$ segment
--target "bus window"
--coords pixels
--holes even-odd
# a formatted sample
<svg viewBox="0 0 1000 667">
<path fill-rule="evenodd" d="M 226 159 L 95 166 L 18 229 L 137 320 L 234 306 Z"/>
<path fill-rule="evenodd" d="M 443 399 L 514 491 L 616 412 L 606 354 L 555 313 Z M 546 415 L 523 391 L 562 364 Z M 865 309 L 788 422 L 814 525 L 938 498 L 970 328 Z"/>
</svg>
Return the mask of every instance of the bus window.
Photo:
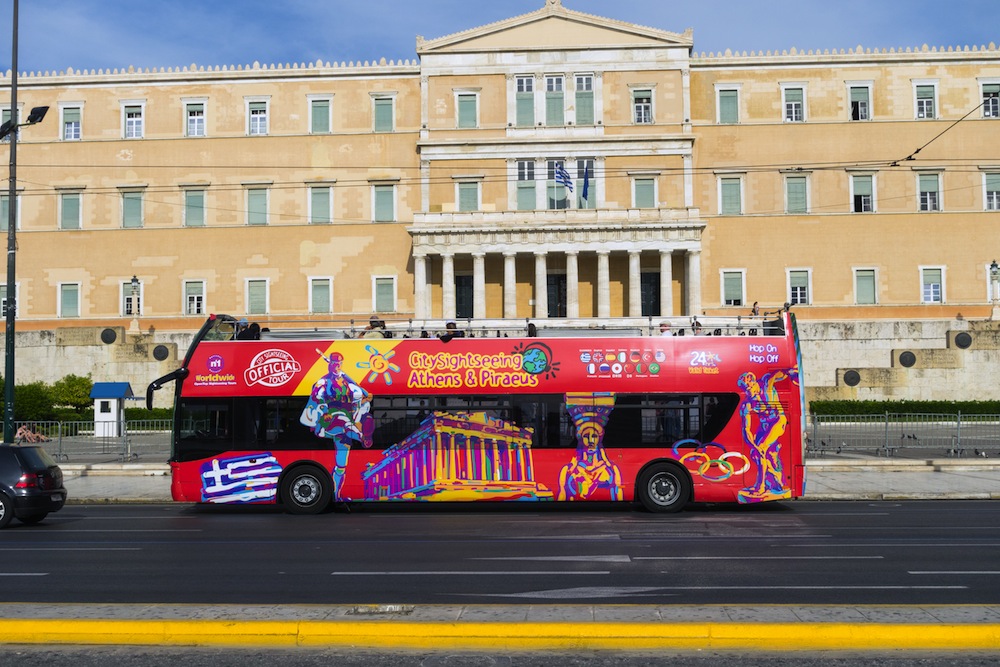
<svg viewBox="0 0 1000 667">
<path fill-rule="evenodd" d="M 191 399 L 180 402 L 175 419 L 176 439 L 173 460 L 184 461 L 204 458 L 233 449 L 233 441 L 231 425 L 232 400 L 217 400 Z"/>
<path fill-rule="evenodd" d="M 543 448 L 576 447 L 574 428 L 561 394 L 553 395 L 512 395 L 512 421 L 521 426 L 534 429 L 533 447 Z"/>
</svg>

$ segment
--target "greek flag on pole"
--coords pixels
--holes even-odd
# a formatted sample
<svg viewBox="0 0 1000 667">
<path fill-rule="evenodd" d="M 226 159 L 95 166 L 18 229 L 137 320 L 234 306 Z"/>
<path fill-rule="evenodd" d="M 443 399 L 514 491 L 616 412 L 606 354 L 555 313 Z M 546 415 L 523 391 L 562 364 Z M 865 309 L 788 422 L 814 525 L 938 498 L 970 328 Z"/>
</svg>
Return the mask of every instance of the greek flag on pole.
<svg viewBox="0 0 1000 667">
<path fill-rule="evenodd" d="M 555 169 L 555 181 L 567 188 L 569 192 L 573 192 L 573 185 L 571 177 L 564 167 L 562 163 L 558 163 Z"/>
</svg>

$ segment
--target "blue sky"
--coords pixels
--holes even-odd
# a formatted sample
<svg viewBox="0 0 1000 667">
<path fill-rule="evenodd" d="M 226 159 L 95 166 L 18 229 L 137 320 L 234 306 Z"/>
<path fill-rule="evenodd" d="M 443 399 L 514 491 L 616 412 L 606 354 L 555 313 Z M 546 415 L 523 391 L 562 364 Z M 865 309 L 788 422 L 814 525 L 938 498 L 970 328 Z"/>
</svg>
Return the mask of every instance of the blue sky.
<svg viewBox="0 0 1000 667">
<path fill-rule="evenodd" d="M 189 0 L 19 0 L 19 70 L 35 72 L 84 69 L 234 65 L 373 60 L 415 58 L 415 35 L 431 39 L 538 9 L 544 0 Z M 676 32 L 694 28 L 695 51 L 812 49 L 939 46 L 1000 44 L 1000 1 L 981 0 L 725 0 L 563 0 L 568 8 Z M 0 72 L 10 69 L 12 0 L 1 0 L 0 5 Z"/>
</svg>

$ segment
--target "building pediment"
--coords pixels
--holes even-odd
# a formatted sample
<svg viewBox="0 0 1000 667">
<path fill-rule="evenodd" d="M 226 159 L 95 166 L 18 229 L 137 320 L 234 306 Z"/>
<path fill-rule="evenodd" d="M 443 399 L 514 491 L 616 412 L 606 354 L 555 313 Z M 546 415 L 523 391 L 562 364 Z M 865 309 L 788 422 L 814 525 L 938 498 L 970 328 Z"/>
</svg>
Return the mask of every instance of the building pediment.
<svg viewBox="0 0 1000 667">
<path fill-rule="evenodd" d="M 533 12 L 432 40 L 417 39 L 417 53 L 422 56 L 434 54 L 487 52 L 496 51 L 522 51 L 615 48 L 657 48 L 676 47 L 690 49 L 693 43 L 692 31 L 688 29 L 682 34 L 646 27 L 571 10 L 563 6 L 561 0 L 546 0 L 544 7 Z"/>
</svg>

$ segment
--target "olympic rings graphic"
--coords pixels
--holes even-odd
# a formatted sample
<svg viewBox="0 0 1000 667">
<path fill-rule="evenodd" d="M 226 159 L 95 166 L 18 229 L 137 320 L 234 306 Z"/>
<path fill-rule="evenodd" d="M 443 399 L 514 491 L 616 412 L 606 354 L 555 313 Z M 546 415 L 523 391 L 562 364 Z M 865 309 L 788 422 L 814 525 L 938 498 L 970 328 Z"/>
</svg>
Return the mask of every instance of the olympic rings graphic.
<svg viewBox="0 0 1000 667">
<path fill-rule="evenodd" d="M 727 451 L 720 445 L 716 443 L 702 444 L 692 440 L 686 440 L 675 443 L 674 452 L 678 461 L 694 474 L 701 476 L 707 481 L 716 482 L 724 481 L 735 475 L 742 474 L 749 470 L 751 464 L 749 460 L 743 453 L 735 451 Z M 724 452 L 718 458 L 713 458 L 705 451 L 710 447 L 716 447 Z M 696 450 L 680 455 L 679 448 L 685 444 L 695 444 Z M 742 462 L 742 466 L 738 471 L 731 459 Z M 718 467 L 719 473 L 712 474 L 713 467 Z M 691 461 L 691 467 L 687 463 Z"/>
</svg>

